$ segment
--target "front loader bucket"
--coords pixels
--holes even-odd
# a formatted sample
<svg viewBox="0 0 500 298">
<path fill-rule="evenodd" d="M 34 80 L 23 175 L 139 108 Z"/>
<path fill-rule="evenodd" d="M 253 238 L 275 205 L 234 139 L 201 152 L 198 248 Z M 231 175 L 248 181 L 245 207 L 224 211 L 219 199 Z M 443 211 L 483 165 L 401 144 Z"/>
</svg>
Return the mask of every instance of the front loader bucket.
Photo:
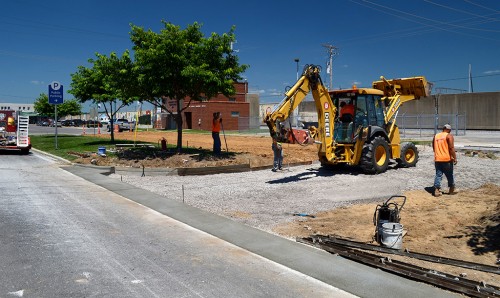
<svg viewBox="0 0 500 298">
<path fill-rule="evenodd" d="M 417 99 L 424 97 L 429 96 L 431 92 L 432 84 L 428 82 L 425 77 L 421 76 L 419 77 L 403 78 L 386 80 L 383 76 L 380 81 L 376 81 L 372 83 L 373 88 L 380 90 L 384 92 L 385 96 L 394 96 L 394 89 L 401 95 L 413 95 Z"/>
</svg>

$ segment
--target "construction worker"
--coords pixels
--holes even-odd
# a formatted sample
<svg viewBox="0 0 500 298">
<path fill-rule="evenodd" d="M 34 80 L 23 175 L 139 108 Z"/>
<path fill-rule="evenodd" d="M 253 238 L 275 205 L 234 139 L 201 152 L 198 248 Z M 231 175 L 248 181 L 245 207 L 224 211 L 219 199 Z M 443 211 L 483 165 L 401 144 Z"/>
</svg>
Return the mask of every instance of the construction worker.
<svg viewBox="0 0 500 298">
<path fill-rule="evenodd" d="M 449 194 L 455 194 L 455 186 L 453 172 L 453 166 L 457 164 L 456 154 L 454 147 L 454 139 L 451 133 L 451 125 L 447 124 L 443 126 L 443 131 L 435 135 L 433 139 L 433 148 L 435 160 L 435 169 L 436 171 L 434 183 L 434 196 L 439 197 L 441 194 L 441 182 L 443 173 L 446 177 L 448 182 L 449 190 Z"/>
<path fill-rule="evenodd" d="M 346 102 L 341 102 L 340 105 L 339 117 L 341 122 L 352 122 L 352 121 L 354 117 L 355 108 L 351 101 L 349 101 L 346 105 Z"/>
<path fill-rule="evenodd" d="M 214 142 L 213 145 L 213 151 L 214 155 L 220 155 L 221 153 L 221 149 L 220 132 L 222 119 L 220 113 L 221 112 L 215 112 L 214 114 L 213 112 L 212 132 L 212 137 Z"/>
<path fill-rule="evenodd" d="M 278 170 L 282 170 L 283 156 L 283 151 L 282 144 L 279 142 L 277 140 L 274 136 L 273 138 L 272 149 L 274 154 L 273 167 L 272 171 L 275 172 Z"/>
</svg>

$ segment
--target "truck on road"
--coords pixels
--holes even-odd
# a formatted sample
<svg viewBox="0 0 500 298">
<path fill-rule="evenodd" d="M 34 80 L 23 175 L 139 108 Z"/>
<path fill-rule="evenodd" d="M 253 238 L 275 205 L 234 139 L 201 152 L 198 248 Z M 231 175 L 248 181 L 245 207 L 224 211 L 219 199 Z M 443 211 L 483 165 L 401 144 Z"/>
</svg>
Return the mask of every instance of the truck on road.
<svg viewBox="0 0 500 298">
<path fill-rule="evenodd" d="M 25 116 L 13 110 L 2 110 L 0 113 L 0 150 L 20 150 L 22 154 L 28 154 L 31 148 L 30 138 L 28 133 L 29 127 L 29 116 Z"/>
<path fill-rule="evenodd" d="M 121 132 L 124 131 L 130 131 L 135 129 L 135 122 L 130 122 L 126 119 L 117 119 L 113 121 L 113 126 L 115 127 L 115 131 Z M 109 131 L 109 128 L 108 129 Z"/>
</svg>

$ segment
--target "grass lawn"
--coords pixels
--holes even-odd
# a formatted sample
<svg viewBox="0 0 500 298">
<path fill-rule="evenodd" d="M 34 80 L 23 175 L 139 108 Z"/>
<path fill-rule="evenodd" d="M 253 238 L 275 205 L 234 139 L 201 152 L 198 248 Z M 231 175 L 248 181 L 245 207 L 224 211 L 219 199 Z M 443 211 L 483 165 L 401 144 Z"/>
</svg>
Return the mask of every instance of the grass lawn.
<svg viewBox="0 0 500 298">
<path fill-rule="evenodd" d="M 71 161 L 77 158 L 76 156 L 68 154 L 68 152 L 77 152 L 81 153 L 88 152 L 98 152 L 98 148 L 102 146 L 109 148 L 115 145 L 116 141 L 113 143 L 109 140 L 101 138 L 86 136 L 60 135 L 57 136 L 58 149 L 55 149 L 55 136 L 51 135 L 33 135 L 29 137 L 33 148 L 52 154 Z M 120 140 L 119 144 L 133 144 L 133 141 Z"/>
</svg>

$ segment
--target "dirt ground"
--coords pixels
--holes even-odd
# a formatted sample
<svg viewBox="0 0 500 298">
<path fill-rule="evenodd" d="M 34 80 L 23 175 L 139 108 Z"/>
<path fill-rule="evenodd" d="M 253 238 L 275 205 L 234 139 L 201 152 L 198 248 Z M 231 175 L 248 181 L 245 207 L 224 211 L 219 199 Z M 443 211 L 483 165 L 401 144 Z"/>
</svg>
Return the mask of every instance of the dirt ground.
<svg viewBox="0 0 500 298">
<path fill-rule="evenodd" d="M 205 153 L 185 154 L 179 155 L 171 153 L 154 152 L 154 155 L 143 156 L 139 155 L 127 154 L 121 158 L 101 158 L 95 155 L 76 160 L 77 163 L 89 163 L 93 158 L 96 165 L 115 165 L 137 167 L 197 167 L 220 166 L 235 164 L 250 164 L 251 167 L 256 167 L 272 165 L 273 161 L 273 153 L 271 147 L 271 139 L 268 134 L 260 136 L 247 136 L 226 134 L 225 137 L 221 134 L 222 149 L 223 153 L 221 157 L 215 157 L 210 154 L 213 146 L 213 142 L 211 134 L 197 134 L 183 133 L 183 146 L 195 149 L 202 149 L 208 151 Z M 286 162 L 290 164 L 317 160 L 317 150 L 315 145 L 284 144 L 284 151 Z M 158 144 L 162 138 L 166 139 L 169 146 L 177 144 L 177 134 L 173 132 L 141 132 L 136 135 L 131 132 L 122 132 L 115 135 L 115 140 L 134 140 Z M 110 139 L 110 135 L 100 135 L 101 137 Z M 106 148 L 110 151 L 114 148 Z"/>
<path fill-rule="evenodd" d="M 406 234 L 403 241 L 403 246 L 411 251 L 442 256 L 500 267 L 500 185 L 487 184 L 478 189 L 462 190 L 458 194 L 429 199 L 429 193 L 422 190 L 416 190 L 405 193 L 407 200 L 400 214 Z M 158 156 L 130 156 L 120 159 L 103 158 L 96 156 L 81 158 L 76 162 L 89 163 L 93 159 L 97 165 L 116 165 L 138 167 L 199 167 L 249 163 L 253 167 L 268 165 L 272 164 L 271 138 L 267 135 L 259 136 L 246 136 L 226 134 L 225 138 L 221 135 L 223 152 L 227 147 L 230 154 L 226 154 L 221 158 L 215 158 L 208 153 L 202 154 L 168 155 Z M 375 227 L 372 220 L 376 205 L 372 203 L 353 205 L 318 214 L 314 218 L 298 217 L 296 221 L 275 228 L 276 233 L 288 237 L 307 236 L 313 234 L 332 235 L 368 243 L 372 241 Z M 412 259 L 411 262 L 420 266 L 457 275 L 466 274 L 466 278 L 500 286 L 500 275 L 429 263 Z M 295 144 L 284 144 L 285 160 L 289 163 L 312 161 L 317 160 L 316 145 L 303 146 Z M 136 135 L 126 132 L 117 134 L 116 139 L 148 141 L 157 144 L 164 136 L 169 144 L 176 144 L 176 134 L 171 132 L 141 132 Z M 211 134 L 194 134 L 184 133 L 183 144 L 191 148 L 211 150 L 212 146 Z M 402 257 L 390 256 L 395 260 Z"/>
</svg>

